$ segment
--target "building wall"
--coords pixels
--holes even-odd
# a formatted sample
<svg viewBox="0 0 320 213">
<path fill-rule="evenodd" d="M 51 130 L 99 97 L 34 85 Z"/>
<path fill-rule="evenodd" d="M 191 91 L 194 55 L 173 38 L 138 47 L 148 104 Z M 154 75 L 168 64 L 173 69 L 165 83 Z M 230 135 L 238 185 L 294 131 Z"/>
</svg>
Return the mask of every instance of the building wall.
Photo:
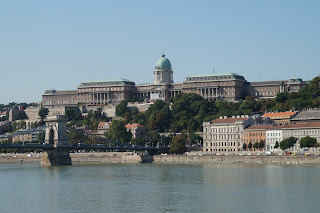
<svg viewBox="0 0 320 213">
<path fill-rule="evenodd" d="M 279 141 L 278 142 L 280 146 L 280 143 L 283 139 L 283 131 L 280 129 L 267 129 L 266 132 L 266 151 L 280 151 L 280 147 L 276 149 L 274 147 L 277 141 Z"/>
<path fill-rule="evenodd" d="M 266 130 L 244 130 L 243 133 L 243 144 L 244 142 L 247 146 L 247 150 L 250 142 L 252 143 L 252 150 L 254 149 L 253 146 L 256 143 L 260 142 L 261 140 L 266 141 Z"/>
</svg>

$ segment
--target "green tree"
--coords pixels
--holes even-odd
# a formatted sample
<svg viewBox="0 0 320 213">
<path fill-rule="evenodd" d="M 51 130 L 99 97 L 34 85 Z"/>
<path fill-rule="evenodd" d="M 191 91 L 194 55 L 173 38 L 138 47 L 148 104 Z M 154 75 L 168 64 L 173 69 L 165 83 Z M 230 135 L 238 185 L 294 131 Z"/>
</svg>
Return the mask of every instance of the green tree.
<svg viewBox="0 0 320 213">
<path fill-rule="evenodd" d="M 49 112 L 48 108 L 42 107 L 41 107 L 38 113 L 38 114 L 43 122 L 44 118 L 45 119 Z"/>
<path fill-rule="evenodd" d="M 127 111 L 127 102 L 126 100 L 122 100 L 116 107 L 116 115 L 121 117 L 125 116 L 124 115 Z"/>
<path fill-rule="evenodd" d="M 196 132 L 193 132 L 189 133 L 188 137 L 189 141 L 188 139 L 189 145 L 197 144 L 199 140 L 200 141 L 202 138 L 198 135 L 194 133 Z"/>
<path fill-rule="evenodd" d="M 131 140 L 130 134 L 132 137 L 131 131 L 129 134 L 126 129 L 124 121 L 120 120 L 113 120 L 110 126 L 110 129 L 104 133 L 104 136 L 108 139 L 114 140 L 120 142 L 130 142 Z"/>
<path fill-rule="evenodd" d="M 260 150 L 263 149 L 264 149 L 265 145 L 265 141 L 264 140 L 260 140 L 259 145 Z"/>
<path fill-rule="evenodd" d="M 242 149 L 243 147 L 243 151 L 246 151 L 247 147 L 247 145 L 248 144 L 244 143 Z"/>
<path fill-rule="evenodd" d="M 187 139 L 186 135 L 181 134 L 183 135 L 179 135 L 175 137 L 174 137 L 170 145 L 170 149 L 169 152 L 175 154 L 180 154 L 184 153 L 186 149 L 186 145 Z"/>
<path fill-rule="evenodd" d="M 276 141 L 274 148 L 276 149 L 280 147 L 278 146 L 280 146 L 278 141 Z"/>
<path fill-rule="evenodd" d="M 69 142 L 74 145 L 77 145 L 75 144 L 86 142 L 87 140 L 86 136 L 84 134 L 83 130 L 82 130 L 73 129 L 68 132 L 67 131 L 68 142 Z"/>
<path fill-rule="evenodd" d="M 257 149 L 259 149 L 260 145 L 259 146 L 259 142 L 257 142 L 253 144 L 253 148 L 256 150 Z"/>
<path fill-rule="evenodd" d="M 296 141 L 296 138 L 292 137 L 288 137 L 290 138 L 285 139 L 280 142 L 280 148 L 283 150 L 287 149 L 295 145 Z"/>
<path fill-rule="evenodd" d="M 44 143 L 45 141 L 45 131 L 40 131 L 37 136 L 37 139 L 39 143 Z"/>
<path fill-rule="evenodd" d="M 65 113 L 67 118 L 68 118 L 68 121 L 78 121 L 83 119 L 83 117 L 80 111 L 73 108 L 67 108 Z"/>
<path fill-rule="evenodd" d="M 308 147 L 314 147 L 316 143 L 317 143 L 316 138 L 312 138 L 312 137 L 307 136 L 305 137 L 300 140 L 300 146 L 301 148 Z"/>
<path fill-rule="evenodd" d="M 249 150 L 251 150 L 252 146 L 252 142 L 249 142 L 248 147 Z"/>
</svg>

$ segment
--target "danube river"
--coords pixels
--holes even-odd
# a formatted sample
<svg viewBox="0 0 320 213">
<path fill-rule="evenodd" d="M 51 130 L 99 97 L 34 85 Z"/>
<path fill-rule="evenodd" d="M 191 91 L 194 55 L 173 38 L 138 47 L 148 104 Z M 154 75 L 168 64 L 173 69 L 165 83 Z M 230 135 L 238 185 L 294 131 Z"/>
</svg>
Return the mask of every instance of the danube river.
<svg viewBox="0 0 320 213">
<path fill-rule="evenodd" d="M 319 201 L 320 193 L 320 166 L 303 166 L 223 164 L 164 165 L 150 164 L 126 165 L 88 165 L 62 166 L 43 168 L 36 164 L 0 164 L 1 197 L 0 201 L 1 212 L 114 212 L 259 212 L 318 212 L 320 205 Z"/>
</svg>

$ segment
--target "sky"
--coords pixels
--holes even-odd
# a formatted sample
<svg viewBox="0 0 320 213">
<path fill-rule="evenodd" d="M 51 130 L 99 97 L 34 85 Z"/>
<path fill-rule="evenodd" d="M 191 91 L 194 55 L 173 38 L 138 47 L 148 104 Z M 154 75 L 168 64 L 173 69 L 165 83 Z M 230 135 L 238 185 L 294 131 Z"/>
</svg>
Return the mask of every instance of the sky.
<svg viewBox="0 0 320 213">
<path fill-rule="evenodd" d="M 105 80 L 123 78 L 129 79 L 137 84 L 153 82 L 153 74 L 156 62 L 161 56 L 163 51 L 172 64 L 174 82 L 183 82 L 187 76 L 197 74 L 222 73 L 233 72 L 244 76 L 247 81 L 285 80 L 294 77 L 305 79 L 313 79 L 320 71 L 320 1 L 316 0 L 220 0 L 198 1 L 180 0 L 116 0 L 112 1 L 104 0 L 67 0 L 44 1 L 40 0 L 0 0 L 0 104 L 7 104 L 11 102 L 39 102 L 44 91 L 48 89 L 65 90 L 74 90 L 83 82 L 93 80 Z"/>
</svg>

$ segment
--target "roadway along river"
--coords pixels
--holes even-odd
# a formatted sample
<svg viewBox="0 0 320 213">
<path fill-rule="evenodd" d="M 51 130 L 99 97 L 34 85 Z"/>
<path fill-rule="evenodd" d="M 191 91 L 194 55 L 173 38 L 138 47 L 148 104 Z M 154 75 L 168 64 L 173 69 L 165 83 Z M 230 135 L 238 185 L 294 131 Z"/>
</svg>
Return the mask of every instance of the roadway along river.
<svg viewBox="0 0 320 213">
<path fill-rule="evenodd" d="M 318 212 L 319 208 L 320 186 L 320 166 L 301 166 L 267 165 L 219 164 L 165 165 L 149 164 L 127 165 L 88 165 L 64 166 L 43 168 L 36 164 L 0 164 L 0 176 L 2 196 L 0 200 L 1 212 L 85 212 L 232 212 Z"/>
</svg>

